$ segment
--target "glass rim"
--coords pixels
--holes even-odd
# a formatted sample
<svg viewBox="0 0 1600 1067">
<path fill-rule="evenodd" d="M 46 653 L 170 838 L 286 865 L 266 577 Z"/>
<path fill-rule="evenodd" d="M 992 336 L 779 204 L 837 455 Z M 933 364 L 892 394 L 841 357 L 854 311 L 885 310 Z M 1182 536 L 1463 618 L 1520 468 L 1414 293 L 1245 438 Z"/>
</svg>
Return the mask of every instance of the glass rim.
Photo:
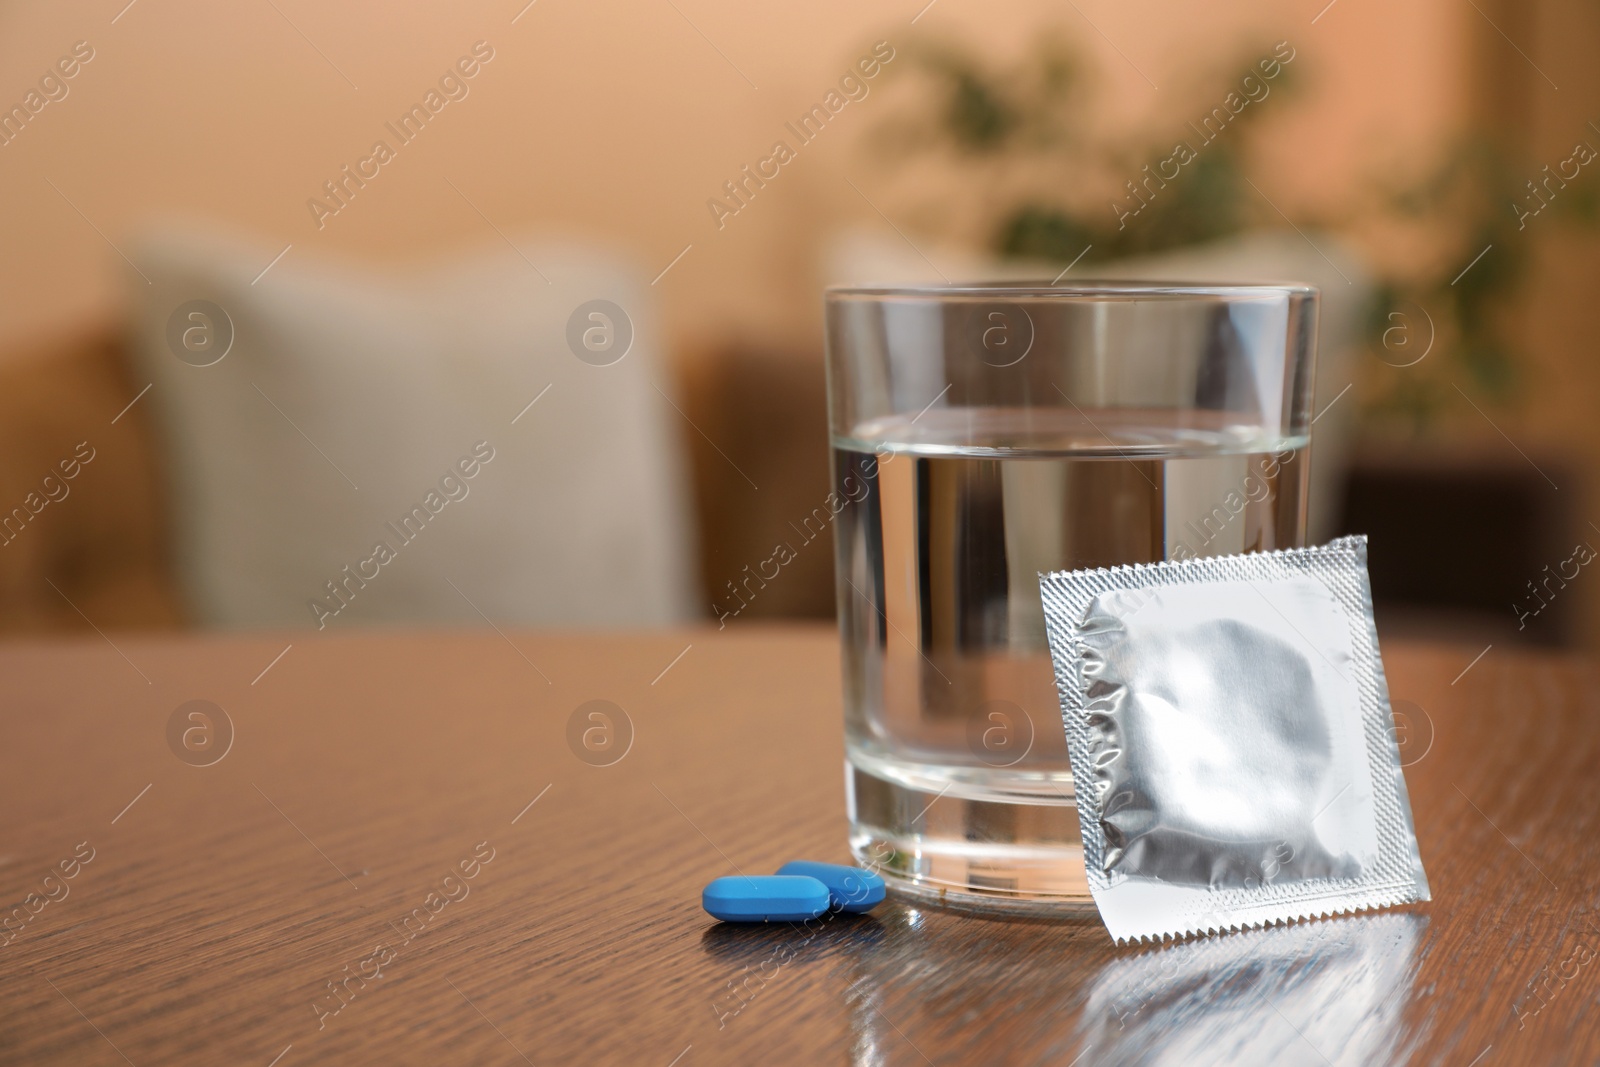
<svg viewBox="0 0 1600 1067">
<path fill-rule="evenodd" d="M 984 297 L 992 299 L 1030 299 L 1053 298 L 1090 301 L 1100 298 L 1154 297 L 1193 297 L 1242 298 L 1284 296 L 1320 296 L 1320 287 L 1298 282 L 1192 282 L 1110 278 L 1083 280 L 1064 286 L 1040 280 L 955 282 L 900 285 L 829 285 L 824 290 L 825 301 L 846 298 L 893 298 L 933 300 L 950 297 Z"/>
</svg>

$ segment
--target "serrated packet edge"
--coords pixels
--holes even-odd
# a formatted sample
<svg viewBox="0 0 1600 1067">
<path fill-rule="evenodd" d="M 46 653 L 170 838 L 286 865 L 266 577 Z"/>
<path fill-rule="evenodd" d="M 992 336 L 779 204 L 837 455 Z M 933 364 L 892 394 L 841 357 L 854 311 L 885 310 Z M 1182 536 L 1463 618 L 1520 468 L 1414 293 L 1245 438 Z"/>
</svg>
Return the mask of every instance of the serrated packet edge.
<svg viewBox="0 0 1600 1067">
<path fill-rule="evenodd" d="M 1422 901 L 1431 898 L 1417 843 L 1408 794 L 1392 730 L 1390 699 L 1372 614 L 1365 536 L 1342 537 L 1322 546 L 1039 574 L 1047 634 L 1075 784 L 1088 885 L 1111 935 L 1118 943 L 1179 937 L 1263 926 Z M 1100 822 L 1100 793 L 1090 757 L 1091 730 L 1086 717 L 1081 631 L 1085 611 L 1097 595 L 1114 590 L 1154 590 L 1171 585 L 1231 580 L 1264 580 L 1300 575 L 1320 581 L 1338 602 L 1350 632 L 1357 666 L 1362 736 L 1373 788 L 1379 845 L 1378 861 L 1356 878 L 1309 881 L 1216 893 L 1205 888 L 1126 876 L 1113 880 L 1104 869 L 1106 842 Z"/>
</svg>

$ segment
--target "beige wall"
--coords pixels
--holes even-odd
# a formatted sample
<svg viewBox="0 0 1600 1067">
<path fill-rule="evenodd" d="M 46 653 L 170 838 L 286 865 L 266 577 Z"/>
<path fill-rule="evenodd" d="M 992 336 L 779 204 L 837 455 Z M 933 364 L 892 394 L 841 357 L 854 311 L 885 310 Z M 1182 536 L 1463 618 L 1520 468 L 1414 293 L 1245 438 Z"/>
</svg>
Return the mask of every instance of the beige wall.
<svg viewBox="0 0 1600 1067">
<path fill-rule="evenodd" d="M 869 195 L 887 189 L 853 145 L 878 119 L 879 94 L 852 108 L 720 233 L 704 204 L 739 167 L 763 156 L 786 120 L 808 107 L 878 38 L 901 46 L 919 31 L 956 36 L 1004 51 L 1024 46 L 1041 25 L 1059 25 L 1078 40 L 1107 76 L 1106 120 L 1176 130 L 1196 103 L 1181 90 L 1187 75 L 1252 41 L 1290 39 L 1308 91 L 1274 118 L 1265 149 L 1276 169 L 1270 190 L 1281 205 L 1337 199 L 1355 176 L 1410 165 L 1459 109 L 1464 7 L 1435 0 L 1395 7 L 1372 0 L 1340 0 L 1312 24 L 1321 4 L 1127 2 L 1038 0 L 939 0 L 912 26 L 920 2 L 866 5 L 830 0 L 780 9 L 725 0 L 538 0 L 513 24 L 522 0 L 439 5 L 315 4 L 300 0 L 139 0 L 116 19 L 126 0 L 63 4 L 26 0 L 0 6 L 0 102 L 15 102 L 76 40 L 89 40 L 97 55 L 16 141 L 0 149 L 0 195 L 7 207 L 0 242 L 0 348 L 117 311 L 119 258 L 48 182 L 118 245 L 145 218 L 173 213 L 210 215 L 296 256 L 412 257 L 497 237 L 446 183 L 447 177 L 506 231 L 551 230 L 605 241 L 630 255 L 652 276 L 692 243 L 693 248 L 657 286 L 673 346 L 680 355 L 731 333 L 767 343 L 817 344 L 816 239 L 837 223 L 883 224 L 841 178 L 849 172 Z M 343 163 L 351 163 L 476 40 L 490 41 L 496 56 L 431 126 L 319 232 L 305 203 Z"/>
</svg>

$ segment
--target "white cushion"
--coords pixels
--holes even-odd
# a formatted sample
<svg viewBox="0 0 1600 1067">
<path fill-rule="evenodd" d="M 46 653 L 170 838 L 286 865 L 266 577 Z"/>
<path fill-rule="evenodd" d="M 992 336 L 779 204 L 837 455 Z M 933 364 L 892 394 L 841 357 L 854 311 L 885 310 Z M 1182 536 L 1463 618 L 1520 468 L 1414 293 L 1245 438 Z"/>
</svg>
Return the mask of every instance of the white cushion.
<svg viewBox="0 0 1600 1067">
<path fill-rule="evenodd" d="M 165 446 L 178 577 L 198 623 L 221 626 L 342 628 L 376 622 L 483 622 L 479 610 L 497 624 L 667 625 L 696 615 L 690 503 L 676 413 L 666 401 L 649 288 L 627 267 L 583 248 L 528 244 L 493 247 L 441 269 L 390 274 L 320 261 L 298 245 L 256 281 L 277 249 L 169 227 L 144 237 L 131 252 L 150 282 L 131 276 L 137 333 L 134 351 Z M 625 308 L 634 337 L 625 357 L 607 367 L 582 361 L 568 348 L 568 319 L 579 306 L 600 297 Z M 170 317 L 189 300 L 208 300 L 226 311 L 235 335 L 226 356 L 206 367 L 178 358 L 168 340 Z M 397 527 L 420 504 L 428 519 L 408 542 Z M 476 447 L 491 458 L 466 479 L 455 466 Z M 205 322 L 194 319 L 190 345 L 205 342 Z"/>
</svg>

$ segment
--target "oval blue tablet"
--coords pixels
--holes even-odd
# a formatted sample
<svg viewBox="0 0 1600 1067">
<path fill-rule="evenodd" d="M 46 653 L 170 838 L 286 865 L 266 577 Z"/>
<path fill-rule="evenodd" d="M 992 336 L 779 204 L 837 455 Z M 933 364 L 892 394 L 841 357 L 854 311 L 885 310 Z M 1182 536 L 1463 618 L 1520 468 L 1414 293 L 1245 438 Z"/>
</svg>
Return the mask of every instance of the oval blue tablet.
<svg viewBox="0 0 1600 1067">
<path fill-rule="evenodd" d="M 886 885 L 883 879 L 874 872 L 857 867 L 808 861 L 792 861 L 782 866 L 776 874 L 780 876 L 806 876 L 822 882 L 829 890 L 833 906 L 844 912 L 863 913 L 870 910 L 886 898 Z"/>
<path fill-rule="evenodd" d="M 740 876 L 719 877 L 705 886 L 702 897 L 703 909 L 717 919 L 733 922 L 800 921 L 816 917 L 829 909 L 830 892 L 827 886 L 815 878 L 789 875 L 759 876 Z"/>
</svg>

